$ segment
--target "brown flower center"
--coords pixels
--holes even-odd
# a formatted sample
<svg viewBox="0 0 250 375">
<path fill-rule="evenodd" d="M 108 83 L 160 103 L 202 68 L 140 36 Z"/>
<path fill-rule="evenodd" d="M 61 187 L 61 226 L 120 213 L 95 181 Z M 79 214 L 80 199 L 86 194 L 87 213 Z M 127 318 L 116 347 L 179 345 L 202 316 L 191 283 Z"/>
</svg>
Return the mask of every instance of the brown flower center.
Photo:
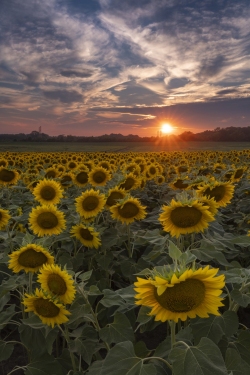
<svg viewBox="0 0 250 375">
<path fill-rule="evenodd" d="M 124 183 L 120 184 L 120 187 L 126 190 L 130 190 L 135 184 L 135 179 L 131 177 L 128 177 L 125 181 Z"/>
<path fill-rule="evenodd" d="M 139 208 L 134 203 L 130 202 L 126 202 L 123 206 L 118 208 L 118 212 L 121 217 L 126 218 L 132 218 L 136 216 L 139 212 Z"/>
<path fill-rule="evenodd" d="M 170 215 L 171 220 L 174 225 L 180 228 L 186 228 L 194 226 L 200 222 L 202 215 L 201 211 L 194 207 L 183 206 L 185 207 L 177 207 L 173 209 Z"/>
<path fill-rule="evenodd" d="M 12 171 L 10 171 L 6 169 L 2 169 L 0 172 L 0 181 L 7 182 L 11 182 L 15 177 L 15 173 Z"/>
<path fill-rule="evenodd" d="M 67 286 L 64 280 L 60 275 L 56 274 L 50 274 L 47 279 L 47 284 L 49 289 L 53 294 L 58 295 L 63 295 L 65 294 L 67 290 Z"/>
<path fill-rule="evenodd" d="M 56 172 L 52 170 L 47 172 L 46 171 L 45 177 L 48 178 L 55 178 L 56 176 Z"/>
<path fill-rule="evenodd" d="M 157 293 L 157 288 L 154 289 L 154 296 L 157 301 L 162 307 L 175 313 L 188 312 L 200 306 L 203 301 L 205 297 L 205 287 L 202 281 L 195 279 L 189 279 L 179 283 L 170 288 L 167 288 L 163 294 L 159 296 Z"/>
<path fill-rule="evenodd" d="M 76 176 L 76 180 L 81 184 L 86 184 L 88 181 L 88 173 L 84 171 L 79 173 Z"/>
<path fill-rule="evenodd" d="M 178 179 L 174 184 L 175 187 L 179 189 L 186 189 L 188 186 L 188 184 L 186 184 L 182 181 L 184 180 Z"/>
<path fill-rule="evenodd" d="M 89 230 L 85 228 L 81 228 L 80 231 L 80 235 L 83 239 L 88 241 L 92 241 L 94 237 L 93 236 Z"/>
<path fill-rule="evenodd" d="M 242 177 L 244 170 L 242 169 L 238 169 L 235 174 L 234 178 L 237 178 L 235 179 Z"/>
<path fill-rule="evenodd" d="M 56 215 L 51 212 L 44 212 L 40 214 L 39 214 L 37 218 L 37 223 L 39 226 L 40 227 L 46 229 L 51 229 L 57 226 L 58 224 L 58 219 Z"/>
<path fill-rule="evenodd" d="M 47 262 L 48 259 L 47 259 L 46 255 L 42 252 L 35 251 L 34 249 L 30 248 L 20 254 L 18 258 L 18 262 L 21 266 L 33 268 L 40 267 Z"/>
<path fill-rule="evenodd" d="M 106 178 L 107 177 L 105 173 L 101 171 L 98 171 L 94 173 L 92 177 L 95 183 L 99 184 L 104 182 Z"/>
<path fill-rule="evenodd" d="M 209 198 L 213 198 L 214 196 L 215 201 L 218 202 L 222 200 L 225 195 L 226 190 L 224 186 L 222 185 L 211 188 L 213 189 L 208 188 L 205 190 L 204 195 L 208 196 Z"/>
<path fill-rule="evenodd" d="M 50 186 L 44 186 L 40 191 L 40 195 L 42 198 L 43 199 L 49 201 L 54 199 L 56 195 L 56 192 L 54 188 Z"/>
<path fill-rule="evenodd" d="M 60 308 L 53 303 L 53 302 L 46 299 L 41 298 L 37 298 L 39 299 L 34 300 L 33 304 L 35 309 L 38 314 L 44 317 L 48 318 L 52 318 L 58 316 L 59 312 L 60 312 Z"/>
<path fill-rule="evenodd" d="M 99 201 L 99 199 L 95 196 L 89 196 L 85 198 L 82 203 L 82 206 L 84 210 L 90 212 L 88 211 L 92 211 L 94 210 L 98 207 Z"/>
<path fill-rule="evenodd" d="M 113 193 L 112 191 L 108 198 L 106 202 L 106 204 L 110 207 L 116 204 L 117 202 L 117 200 L 122 199 L 124 196 L 125 195 L 120 192 L 114 191 Z"/>
</svg>

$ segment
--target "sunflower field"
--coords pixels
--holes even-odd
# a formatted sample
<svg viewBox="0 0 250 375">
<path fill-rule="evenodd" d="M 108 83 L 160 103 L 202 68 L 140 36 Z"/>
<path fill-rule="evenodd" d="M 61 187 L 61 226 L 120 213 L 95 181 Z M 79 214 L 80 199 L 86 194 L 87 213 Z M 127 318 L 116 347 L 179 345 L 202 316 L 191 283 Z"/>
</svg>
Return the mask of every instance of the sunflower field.
<svg viewBox="0 0 250 375">
<path fill-rule="evenodd" d="M 109 153 L 105 152 L 62 152 L 32 153 L 0 152 L 0 372 L 4 375 L 172 375 L 250 375 L 250 150 L 232 151 L 146 152 Z"/>
</svg>

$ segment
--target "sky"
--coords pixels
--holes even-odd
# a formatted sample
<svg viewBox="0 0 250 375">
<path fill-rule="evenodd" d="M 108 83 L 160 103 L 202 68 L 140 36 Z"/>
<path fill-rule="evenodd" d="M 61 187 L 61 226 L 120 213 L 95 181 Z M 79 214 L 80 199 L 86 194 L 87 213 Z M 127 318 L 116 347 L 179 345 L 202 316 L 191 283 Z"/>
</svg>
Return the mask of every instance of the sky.
<svg viewBox="0 0 250 375">
<path fill-rule="evenodd" d="M 141 136 L 156 136 L 163 123 L 170 123 L 177 135 L 187 130 L 196 133 L 221 127 L 237 126 L 241 127 L 250 126 L 250 0 L 244 0 L 24 0 L 0 0 L 0 134 L 28 133 L 41 127 L 42 132 L 51 135 L 65 135 L 94 136 L 113 133 L 134 134 Z"/>
</svg>

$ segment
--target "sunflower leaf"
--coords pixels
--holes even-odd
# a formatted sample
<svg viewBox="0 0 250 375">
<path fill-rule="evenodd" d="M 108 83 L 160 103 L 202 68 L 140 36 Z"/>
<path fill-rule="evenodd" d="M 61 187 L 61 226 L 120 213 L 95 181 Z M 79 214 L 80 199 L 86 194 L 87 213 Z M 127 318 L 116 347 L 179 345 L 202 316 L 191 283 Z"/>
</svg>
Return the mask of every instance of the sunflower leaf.
<svg viewBox="0 0 250 375">
<path fill-rule="evenodd" d="M 134 334 L 129 320 L 126 316 L 126 315 L 119 313 L 121 312 L 116 312 L 113 323 L 112 323 L 105 327 L 101 329 L 99 333 L 101 339 L 109 344 L 122 342 L 125 341 L 134 341 Z"/>
<path fill-rule="evenodd" d="M 3 361 L 8 359 L 11 355 L 13 351 L 14 347 L 14 345 L 7 342 L 1 340 L 0 343 L 0 361 Z"/>
<path fill-rule="evenodd" d="M 171 241 L 169 239 L 168 242 L 169 255 L 172 259 L 176 261 L 177 260 L 179 260 L 182 254 L 181 250 Z"/>
</svg>

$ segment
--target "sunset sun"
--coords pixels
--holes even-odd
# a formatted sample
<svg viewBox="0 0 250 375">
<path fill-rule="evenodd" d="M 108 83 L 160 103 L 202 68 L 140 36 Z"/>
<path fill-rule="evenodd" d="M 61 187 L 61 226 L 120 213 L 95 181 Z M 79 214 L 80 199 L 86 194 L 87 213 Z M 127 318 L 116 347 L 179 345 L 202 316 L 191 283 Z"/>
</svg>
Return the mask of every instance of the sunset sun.
<svg viewBox="0 0 250 375">
<path fill-rule="evenodd" d="M 167 134 L 168 134 L 172 133 L 174 129 L 173 128 L 170 124 L 166 123 L 162 125 L 161 129 L 162 133 Z"/>
</svg>

